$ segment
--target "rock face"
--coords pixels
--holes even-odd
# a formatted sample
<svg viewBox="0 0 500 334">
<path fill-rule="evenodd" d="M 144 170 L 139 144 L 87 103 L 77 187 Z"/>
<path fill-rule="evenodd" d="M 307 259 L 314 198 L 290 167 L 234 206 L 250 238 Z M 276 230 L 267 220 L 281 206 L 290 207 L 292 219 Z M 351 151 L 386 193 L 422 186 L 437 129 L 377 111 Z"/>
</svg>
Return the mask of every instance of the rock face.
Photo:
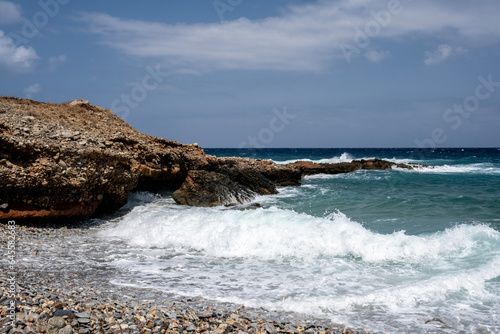
<svg viewBox="0 0 500 334">
<path fill-rule="evenodd" d="M 81 218 L 115 210 L 126 203 L 129 191 L 136 189 L 172 189 L 174 201 L 182 204 L 196 206 L 226 205 L 246 202 L 258 195 L 277 194 L 276 186 L 298 186 L 303 175 L 322 173 L 343 173 L 361 169 L 391 169 L 394 163 L 380 160 L 356 161 L 338 164 L 319 164 L 308 162 L 280 165 L 269 161 L 244 158 L 218 158 L 205 154 L 198 145 L 188 145 L 140 133 L 109 110 L 94 106 L 82 100 L 59 104 L 42 103 L 30 100 L 6 97 L 0 97 L 0 219 L 30 219 Z M 404 164 L 398 167 L 413 168 Z"/>
<path fill-rule="evenodd" d="M 188 172 L 186 179 L 179 189 L 172 193 L 172 197 L 178 203 L 193 206 L 202 206 L 207 207 L 221 205 L 229 205 L 235 203 L 244 203 L 254 198 L 255 194 L 248 188 L 234 181 L 225 174 L 200 170 L 193 170 Z"/>
<path fill-rule="evenodd" d="M 135 130 L 109 110 L 93 106 L 84 101 L 77 103 L 48 104 L 22 99 L 2 97 L 0 101 L 0 203 L 1 207 L 0 218 L 22 219 L 27 218 L 53 218 L 82 217 L 114 210 L 125 204 L 130 190 L 153 185 L 175 188 L 181 185 L 190 169 L 195 169 L 208 163 L 206 154 L 197 146 L 180 144 L 176 142 L 143 134 Z"/>
<path fill-rule="evenodd" d="M 218 158 L 210 157 L 211 165 L 204 166 L 205 170 L 193 170 L 189 171 L 185 180 L 179 189 L 172 194 L 173 199 L 180 204 L 196 206 L 206 206 L 227 205 L 246 202 L 252 200 L 257 195 L 269 195 L 278 193 L 276 186 L 295 185 L 300 185 L 300 180 L 302 176 L 302 168 L 297 166 L 276 164 L 270 161 L 256 160 L 245 158 Z"/>
</svg>

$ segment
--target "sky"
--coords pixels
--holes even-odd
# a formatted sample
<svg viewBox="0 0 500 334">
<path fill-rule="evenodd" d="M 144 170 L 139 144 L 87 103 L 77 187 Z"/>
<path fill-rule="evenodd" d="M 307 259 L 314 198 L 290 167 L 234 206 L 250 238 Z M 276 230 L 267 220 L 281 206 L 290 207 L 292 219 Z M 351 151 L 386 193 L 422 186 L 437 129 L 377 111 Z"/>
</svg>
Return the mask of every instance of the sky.
<svg viewBox="0 0 500 334">
<path fill-rule="evenodd" d="M 140 131 L 184 143 L 196 143 L 205 148 L 224 147 L 262 148 L 288 147 L 500 147 L 500 0 L 397 0 L 379 1 L 357 0 L 154 0 L 142 1 L 120 0 L 98 1 L 61 0 L 13 1 L 0 0 L 0 94 L 56 103 L 80 99 L 110 109 Z"/>
</svg>

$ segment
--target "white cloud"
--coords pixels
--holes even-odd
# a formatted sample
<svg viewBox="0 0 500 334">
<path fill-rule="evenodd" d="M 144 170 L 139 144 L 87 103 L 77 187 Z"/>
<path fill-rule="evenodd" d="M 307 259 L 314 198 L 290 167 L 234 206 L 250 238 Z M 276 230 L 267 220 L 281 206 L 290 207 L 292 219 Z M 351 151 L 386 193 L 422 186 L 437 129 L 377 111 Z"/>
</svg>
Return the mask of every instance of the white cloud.
<svg viewBox="0 0 500 334">
<path fill-rule="evenodd" d="M 464 54 L 468 51 L 462 47 L 458 47 L 454 49 L 454 48 L 446 44 L 442 44 L 434 51 L 430 52 L 426 50 L 425 55 L 424 64 L 429 65 L 434 65 L 438 64 L 447 59 L 451 56 L 455 54 Z"/>
<path fill-rule="evenodd" d="M 20 46 L 15 46 L 11 38 L 5 36 L 4 32 L 0 29 L 0 71 L 4 70 L 12 72 L 21 72 L 29 70 L 34 66 L 34 62 L 38 59 L 36 52 L 32 47 Z"/>
<path fill-rule="evenodd" d="M 446 44 L 444 44 L 439 46 L 436 50 L 432 52 L 427 51 L 425 52 L 426 58 L 425 56 L 424 63 L 427 65 L 435 65 L 450 57 L 453 51 L 452 47 Z"/>
<path fill-rule="evenodd" d="M 41 87 L 42 88 L 40 84 L 36 83 L 37 84 L 33 84 L 28 87 L 24 89 L 24 93 L 25 93 L 27 98 L 31 99 L 33 96 L 33 94 L 35 94 L 41 91 Z"/>
<path fill-rule="evenodd" d="M 264 69 L 294 71 L 321 71 L 331 65 L 333 61 L 344 58 L 344 54 L 339 46 L 343 44 L 352 46 L 357 49 L 357 55 L 365 54 L 368 59 L 380 61 L 389 54 L 377 54 L 369 51 L 376 39 L 393 39 L 396 43 L 409 36 L 437 36 L 443 40 L 443 44 L 458 39 L 472 43 L 498 43 L 500 32 L 497 15 L 500 10 L 500 1 L 479 0 L 474 2 L 461 1 L 458 7 L 454 1 L 440 2 L 426 0 L 409 2 L 401 1 L 398 12 L 389 12 L 386 3 L 363 0 L 350 1 L 346 0 L 320 0 L 311 4 L 290 6 L 279 16 L 257 20 L 241 19 L 225 23 L 171 24 L 123 19 L 100 13 L 81 13 L 77 19 L 87 24 L 87 31 L 101 36 L 103 44 L 116 49 L 128 55 L 147 58 L 153 57 L 162 59 L 172 67 L 178 68 L 185 67 L 203 71 L 235 69 Z M 442 50 L 441 57 L 447 57 L 446 50 Z M 358 37 L 365 33 L 364 42 Z"/>
<path fill-rule="evenodd" d="M 49 59 L 49 70 L 55 70 L 61 65 L 65 63 L 67 59 L 66 55 L 62 55 L 51 57 Z"/>
<path fill-rule="evenodd" d="M 388 51 L 382 51 L 370 50 L 366 52 L 365 56 L 369 61 L 378 63 L 385 59 L 390 57 L 391 55 L 392 54 Z"/>
<path fill-rule="evenodd" d="M 0 0 L 0 25 L 5 24 L 9 24 L 16 23 L 21 21 L 21 7 L 17 4 L 7 1 L 2 1 Z"/>
</svg>

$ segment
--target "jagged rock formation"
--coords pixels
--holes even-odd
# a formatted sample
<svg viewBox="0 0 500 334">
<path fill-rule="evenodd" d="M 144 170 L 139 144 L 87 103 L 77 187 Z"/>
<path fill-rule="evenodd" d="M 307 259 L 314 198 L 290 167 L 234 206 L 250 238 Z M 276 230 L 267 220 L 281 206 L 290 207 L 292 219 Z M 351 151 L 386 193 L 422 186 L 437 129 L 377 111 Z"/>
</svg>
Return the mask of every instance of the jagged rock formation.
<svg viewBox="0 0 500 334">
<path fill-rule="evenodd" d="M 134 129 L 110 110 L 94 106 L 82 100 L 59 104 L 44 103 L 18 98 L 0 97 L 0 219 L 29 219 L 80 218 L 115 210 L 126 203 L 128 192 L 135 189 L 174 189 L 172 197 L 180 204 L 199 206 L 226 205 L 248 201 L 258 195 L 277 194 L 277 186 L 300 185 L 301 176 L 310 174 L 350 172 L 359 169 L 381 169 L 392 168 L 393 163 L 380 160 L 337 164 L 316 164 L 309 162 L 281 165 L 268 161 L 243 158 L 218 158 L 208 155 L 197 145 L 188 145 L 144 134 Z"/>
<path fill-rule="evenodd" d="M 173 192 L 172 196 L 177 203 L 195 206 L 204 206 L 227 205 L 238 203 L 243 203 L 252 199 L 257 195 L 269 195 L 278 193 L 276 186 L 293 185 L 300 185 L 300 180 L 302 176 L 302 169 L 297 166 L 275 164 L 271 161 L 257 160 L 246 158 L 218 158 L 210 157 L 211 164 L 204 166 L 204 170 L 193 170 L 189 171 L 185 180 L 179 189 Z"/>
</svg>

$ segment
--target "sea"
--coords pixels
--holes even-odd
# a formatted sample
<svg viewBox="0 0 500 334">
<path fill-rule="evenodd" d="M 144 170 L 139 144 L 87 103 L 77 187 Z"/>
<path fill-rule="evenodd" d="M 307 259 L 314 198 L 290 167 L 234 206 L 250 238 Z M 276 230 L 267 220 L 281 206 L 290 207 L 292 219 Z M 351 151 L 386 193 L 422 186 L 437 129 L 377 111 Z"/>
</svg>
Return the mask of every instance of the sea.
<svg viewBox="0 0 500 334">
<path fill-rule="evenodd" d="M 402 163 L 418 163 L 426 166 L 413 169 L 363 170 L 345 174 L 306 176 L 299 187 L 278 187 L 279 194 L 257 197 L 252 203 L 229 207 L 197 208 L 178 205 L 170 198 L 170 193 L 132 193 L 128 205 L 115 216 L 101 220 L 89 230 L 94 244 L 110 244 L 98 260 L 122 273 L 110 279 L 116 286 L 132 286 L 161 291 L 188 297 L 196 297 L 282 312 L 298 312 L 378 333 L 500 333 L 500 148 L 375 149 L 374 148 L 295 149 L 206 149 L 206 153 L 220 157 L 232 156 L 271 160 L 277 163 L 288 163 L 300 160 L 331 163 L 376 158 Z"/>
</svg>

